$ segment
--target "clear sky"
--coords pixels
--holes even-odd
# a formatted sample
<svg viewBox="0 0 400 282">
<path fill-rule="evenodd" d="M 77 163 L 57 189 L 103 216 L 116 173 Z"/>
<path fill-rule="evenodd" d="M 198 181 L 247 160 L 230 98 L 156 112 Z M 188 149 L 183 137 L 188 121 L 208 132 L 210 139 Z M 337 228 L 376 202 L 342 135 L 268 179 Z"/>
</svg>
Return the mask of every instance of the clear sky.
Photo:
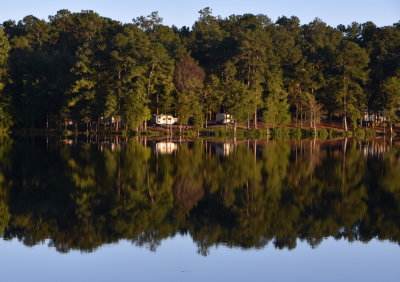
<svg viewBox="0 0 400 282">
<path fill-rule="evenodd" d="M 232 14 L 259 13 L 265 14 L 274 21 L 280 16 L 284 15 L 288 17 L 294 15 L 300 18 L 301 24 L 307 24 L 317 16 L 329 25 L 335 27 L 339 24 L 347 25 L 354 21 L 361 23 L 372 21 L 378 26 L 391 25 L 400 21 L 400 0 L 280 0 L 66 0 L 12 0 L 2 4 L 0 10 L 0 23 L 10 19 L 17 21 L 28 15 L 33 15 L 41 19 L 48 19 L 48 15 L 54 15 L 59 9 L 67 9 L 73 12 L 78 12 L 82 10 L 92 10 L 104 16 L 126 23 L 139 16 L 145 16 L 154 11 L 158 11 L 160 16 L 164 19 L 164 25 L 174 25 L 180 27 L 185 25 L 191 27 L 198 16 L 198 11 L 206 7 L 210 7 L 215 15 L 228 16 Z"/>
</svg>

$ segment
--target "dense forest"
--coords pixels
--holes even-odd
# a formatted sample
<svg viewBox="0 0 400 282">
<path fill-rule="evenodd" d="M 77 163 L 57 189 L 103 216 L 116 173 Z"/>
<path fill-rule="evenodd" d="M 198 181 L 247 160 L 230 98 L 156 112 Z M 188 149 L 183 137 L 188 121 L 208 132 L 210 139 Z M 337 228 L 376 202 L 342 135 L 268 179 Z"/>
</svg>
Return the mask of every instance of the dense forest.
<svg viewBox="0 0 400 282">
<path fill-rule="evenodd" d="M 339 141 L 321 142 L 310 140 L 289 143 L 250 141 L 239 143 L 231 150 L 222 150 L 228 144 L 214 143 L 203 140 L 180 144 L 172 154 L 157 153 L 152 142 L 142 144 L 133 138 L 113 148 L 104 143 L 69 146 L 60 142 L 46 143 L 44 137 L 31 142 L 1 143 L 0 151 L 0 231 L 5 239 L 17 238 L 30 246 L 49 240 L 49 245 L 62 252 L 72 250 L 91 251 L 104 244 L 126 239 L 155 251 L 163 239 L 180 234 L 189 234 L 197 245 L 199 253 L 206 255 L 212 246 L 224 244 L 230 247 L 261 248 L 271 243 L 277 248 L 295 248 L 298 239 L 305 240 L 314 248 L 327 237 L 367 242 L 373 239 L 388 240 L 400 245 L 400 147 L 375 141 L 371 144 L 343 139 Z"/>
<path fill-rule="evenodd" d="M 190 29 L 165 26 L 157 11 L 146 17 L 139 17 L 126 24 L 101 16 L 92 11 L 71 12 L 67 10 L 60 10 L 46 21 L 29 15 L 17 23 L 12 20 L 4 21 L 0 28 L 0 126 L 4 132 L 17 128 L 61 129 L 70 124 L 89 130 L 98 130 L 101 123 L 112 118 L 117 130 L 122 128 L 131 130 L 146 129 L 146 122 L 154 114 L 174 114 L 180 124 L 187 124 L 189 120 L 198 128 L 205 126 L 218 112 L 232 113 L 236 123 L 256 128 L 259 121 L 269 127 L 276 127 L 292 121 L 299 126 L 315 126 L 322 119 L 339 118 L 347 132 L 349 122 L 355 126 L 366 112 L 385 116 L 390 125 L 397 121 L 400 104 L 400 21 L 392 26 L 378 27 L 371 22 L 331 27 L 317 18 L 308 24 L 301 25 L 297 17 L 281 17 L 274 23 L 265 15 L 232 15 L 226 18 L 213 15 L 210 7 L 199 11 L 199 18 Z"/>
</svg>

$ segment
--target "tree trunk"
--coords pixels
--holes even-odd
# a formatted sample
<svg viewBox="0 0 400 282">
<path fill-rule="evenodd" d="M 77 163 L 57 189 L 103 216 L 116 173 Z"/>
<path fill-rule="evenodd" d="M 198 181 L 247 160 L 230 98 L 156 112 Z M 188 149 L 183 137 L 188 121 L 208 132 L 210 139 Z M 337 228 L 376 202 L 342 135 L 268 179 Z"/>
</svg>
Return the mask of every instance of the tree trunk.
<svg viewBox="0 0 400 282">
<path fill-rule="evenodd" d="M 151 69 L 149 73 L 148 79 L 147 92 L 147 99 L 148 101 L 150 97 L 151 81 L 151 77 L 153 73 L 155 66 L 154 64 L 153 64 Z M 158 100 L 157 102 L 157 116 L 158 114 Z M 145 124 L 145 130 L 147 130 L 147 126 Z M 146 106 L 148 106 L 148 102 L 146 102 Z M 158 92 L 157 94 L 157 101 L 158 99 Z"/>
<path fill-rule="evenodd" d="M 300 103 L 300 129 L 302 129 L 302 125 L 303 115 L 302 103 Z"/>
<path fill-rule="evenodd" d="M 115 132 L 118 132 L 119 126 L 118 120 L 116 120 L 115 123 Z"/>
<path fill-rule="evenodd" d="M 235 120 L 234 125 L 234 138 L 236 138 L 236 134 L 237 124 Z"/>
<path fill-rule="evenodd" d="M 342 184 L 341 188 L 342 198 L 342 209 L 343 207 L 343 202 L 344 190 L 346 182 L 346 159 L 347 141 L 347 137 L 346 137 L 343 142 L 343 146 L 342 148 L 343 152 L 342 163 Z"/>
<path fill-rule="evenodd" d="M 348 130 L 347 123 L 347 93 L 346 78 L 345 73 L 343 79 L 344 90 L 343 103 L 344 111 L 343 124 L 345 132 L 349 131 Z"/>
<path fill-rule="evenodd" d="M 343 128 L 345 131 L 346 132 L 348 131 L 347 120 L 347 112 L 346 95 L 344 98 L 344 106 L 343 111 L 344 109 L 343 120 Z"/>
<path fill-rule="evenodd" d="M 207 128 L 207 124 L 208 118 L 206 114 L 205 123 L 205 128 Z"/>
<path fill-rule="evenodd" d="M 159 115 L 159 95 L 157 91 L 156 96 L 156 115 Z"/>
<path fill-rule="evenodd" d="M 313 124 L 314 132 L 314 138 L 318 137 L 317 136 L 317 133 L 315 119 Z"/>
<path fill-rule="evenodd" d="M 302 102 L 301 98 L 302 94 L 302 90 L 300 85 L 299 91 L 300 95 L 300 129 L 302 129 L 302 123 L 303 113 Z"/>
<path fill-rule="evenodd" d="M 254 158 L 255 170 L 256 168 L 257 153 L 257 140 L 254 140 L 253 151 L 254 149 Z M 256 176 L 256 173 L 255 174 Z"/>
<path fill-rule="evenodd" d="M 254 129 L 257 129 L 257 105 L 255 106 L 254 119 Z"/>
</svg>

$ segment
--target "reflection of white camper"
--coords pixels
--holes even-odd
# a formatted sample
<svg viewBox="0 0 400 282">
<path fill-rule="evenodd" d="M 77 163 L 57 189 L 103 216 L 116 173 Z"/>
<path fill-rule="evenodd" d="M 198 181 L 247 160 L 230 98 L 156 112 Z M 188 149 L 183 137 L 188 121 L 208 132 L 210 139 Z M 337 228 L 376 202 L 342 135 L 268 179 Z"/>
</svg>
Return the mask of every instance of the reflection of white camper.
<svg viewBox="0 0 400 282">
<path fill-rule="evenodd" d="M 166 115 L 160 114 L 162 115 L 153 115 L 152 120 L 152 122 L 156 125 L 171 125 L 177 123 L 178 119 L 174 117 L 171 115 Z"/>
<path fill-rule="evenodd" d="M 156 143 L 154 148 L 155 152 L 162 154 L 169 154 L 177 150 L 178 146 L 176 143 L 170 142 L 160 142 Z"/>
<path fill-rule="evenodd" d="M 217 123 L 228 124 L 233 122 L 233 117 L 229 114 L 222 113 L 218 113 L 217 115 L 216 113 L 216 121 Z"/>
<path fill-rule="evenodd" d="M 228 143 L 222 143 L 224 144 L 219 144 L 215 147 L 215 151 L 217 155 L 224 156 L 224 157 L 228 156 L 232 151 L 233 153 L 234 146 L 232 144 Z"/>
</svg>

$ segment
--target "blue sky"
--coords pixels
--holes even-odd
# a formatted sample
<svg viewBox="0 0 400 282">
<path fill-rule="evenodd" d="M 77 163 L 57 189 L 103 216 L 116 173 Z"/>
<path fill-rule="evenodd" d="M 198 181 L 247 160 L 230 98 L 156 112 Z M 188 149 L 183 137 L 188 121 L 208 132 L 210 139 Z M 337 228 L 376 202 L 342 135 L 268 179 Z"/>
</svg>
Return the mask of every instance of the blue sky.
<svg viewBox="0 0 400 282">
<path fill-rule="evenodd" d="M 0 23 L 11 18 L 17 21 L 30 14 L 42 19 L 47 19 L 49 15 L 54 15 L 59 9 L 67 9 L 73 12 L 77 12 L 81 10 L 93 10 L 101 15 L 126 23 L 139 16 L 149 14 L 153 11 L 157 11 L 164 20 L 164 24 L 170 25 L 174 24 L 179 27 L 186 25 L 191 27 L 198 16 L 198 11 L 206 7 L 211 7 L 215 15 L 228 16 L 232 14 L 257 13 L 267 14 L 274 22 L 280 15 L 290 16 L 294 15 L 300 18 L 302 24 L 310 23 L 317 16 L 328 24 L 335 27 L 339 24 L 349 24 L 354 21 L 362 23 L 372 21 L 378 26 L 392 25 L 400 20 L 400 0 L 394 0 L 267 0 L 149 0 L 67 0 L 34 0 L 14 0 L 2 5 L 0 12 Z"/>
</svg>

